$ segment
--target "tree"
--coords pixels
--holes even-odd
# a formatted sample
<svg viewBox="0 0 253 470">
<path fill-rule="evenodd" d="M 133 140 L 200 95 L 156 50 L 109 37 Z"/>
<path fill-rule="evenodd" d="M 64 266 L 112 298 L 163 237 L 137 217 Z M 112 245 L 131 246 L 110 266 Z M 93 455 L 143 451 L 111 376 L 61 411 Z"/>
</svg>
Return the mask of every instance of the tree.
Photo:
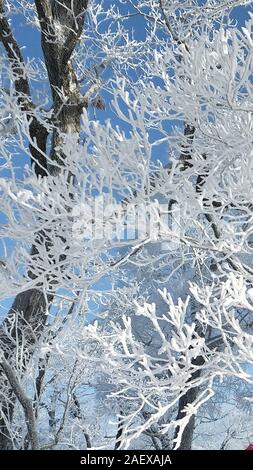
<svg viewBox="0 0 253 470">
<path fill-rule="evenodd" d="M 190 448 L 193 435 L 194 417 L 200 407 L 212 396 L 217 378 L 235 376 L 247 382 L 251 379 L 243 364 L 252 362 L 251 303 L 251 140 L 251 16 L 241 31 L 230 22 L 229 13 L 239 2 L 229 2 L 221 7 L 216 0 L 206 1 L 201 11 L 197 3 L 189 0 L 179 10 L 176 2 L 155 1 L 119 4 L 106 10 L 96 2 L 37 0 L 33 2 L 0 2 L 0 39 L 6 55 L 1 59 L 2 82 L 1 135 L 3 213 L 7 221 L 2 233 L 2 239 L 14 242 L 14 250 L 2 262 L 1 297 L 16 298 L 1 327 L 2 372 L 3 392 L 2 397 L 1 448 L 40 445 L 29 430 L 40 415 L 28 419 L 28 434 L 21 440 L 13 414 L 19 406 L 15 401 L 15 395 L 27 415 L 29 409 L 15 387 L 15 374 L 24 385 L 31 375 L 30 363 L 37 357 L 38 377 L 32 377 L 35 410 L 41 406 L 40 392 L 50 359 L 54 362 L 55 348 L 61 351 L 62 331 L 66 331 L 77 360 L 92 361 L 97 375 L 112 385 L 112 413 L 119 413 L 120 447 L 127 445 L 144 433 L 168 436 L 167 444 Z M 20 8 L 28 23 L 40 29 L 43 62 L 36 64 L 23 57 L 8 18 Z M 80 421 L 82 406 L 75 389 L 83 383 L 82 373 L 77 379 L 73 373 L 61 423 L 54 435 L 53 445 L 58 445 L 67 418 L 74 417 Z M 86 311 L 94 316 L 94 303 L 102 310 L 113 312 L 111 325 L 105 319 L 89 327 L 82 320 Z M 137 16 L 146 25 L 147 33 L 144 39 L 129 36 L 132 18 Z M 102 93 L 114 114 L 111 121 L 97 120 L 91 116 L 94 108 L 104 109 Z M 18 176 L 13 159 L 15 153 L 31 156 L 32 168 L 22 167 L 22 177 Z M 50 409 L 51 428 L 55 429 L 53 414 L 58 411 Z M 41 348 L 47 351 L 47 358 L 40 361 Z M 46 92 L 38 81 L 42 78 L 47 84 Z M 137 222 L 137 240 L 131 240 Z M 157 285 L 165 286 L 166 290 L 157 292 Z M 89 447 L 89 432 L 83 434 Z M 107 359 L 106 364 L 101 361 L 101 354 Z M 71 337 L 77 324 L 79 331 Z M 147 339 L 142 331 L 148 327 Z M 56 326 L 60 317 L 63 326 Z"/>
</svg>

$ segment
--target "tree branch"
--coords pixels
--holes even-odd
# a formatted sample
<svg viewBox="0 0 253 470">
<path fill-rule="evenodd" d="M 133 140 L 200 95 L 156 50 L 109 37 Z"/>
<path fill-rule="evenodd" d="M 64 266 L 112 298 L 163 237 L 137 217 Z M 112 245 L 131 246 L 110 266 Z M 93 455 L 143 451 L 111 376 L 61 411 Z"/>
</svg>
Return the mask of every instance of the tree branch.
<svg viewBox="0 0 253 470">
<path fill-rule="evenodd" d="M 10 384 L 15 395 L 23 408 L 26 420 L 27 428 L 32 450 L 39 450 L 39 445 L 37 432 L 34 413 L 32 402 L 26 395 L 23 390 L 13 370 L 6 360 L 2 355 L 0 364 Z"/>
<path fill-rule="evenodd" d="M 30 107 L 31 103 L 30 91 L 29 86 L 28 80 L 25 74 L 25 66 L 23 57 L 21 51 L 17 42 L 12 32 L 8 21 L 5 15 L 4 0 L 0 0 L 0 40 L 3 45 L 9 60 L 15 77 L 15 88 L 17 93 L 20 94 L 19 98 L 19 102 L 26 111 Z"/>
<path fill-rule="evenodd" d="M 31 140 L 34 144 L 30 143 L 29 147 L 31 155 L 31 161 L 34 166 L 35 172 L 37 176 L 47 176 L 47 161 L 45 157 L 48 132 L 44 126 L 38 121 L 33 112 L 35 106 L 31 98 L 31 94 L 28 80 L 25 69 L 25 63 L 19 46 L 12 32 L 8 21 L 5 14 L 4 0 L 0 0 L 0 40 L 3 45 L 10 63 L 12 71 L 14 75 L 14 82 L 17 99 L 19 105 L 22 110 L 28 113 L 29 129 Z"/>
</svg>

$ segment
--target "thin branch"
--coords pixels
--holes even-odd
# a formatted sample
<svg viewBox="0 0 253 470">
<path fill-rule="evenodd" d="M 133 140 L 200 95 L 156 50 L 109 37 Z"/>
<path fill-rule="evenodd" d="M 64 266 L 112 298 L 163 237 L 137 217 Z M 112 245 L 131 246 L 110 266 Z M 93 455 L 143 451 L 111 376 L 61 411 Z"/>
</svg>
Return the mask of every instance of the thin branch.
<svg viewBox="0 0 253 470">
<path fill-rule="evenodd" d="M 173 39 L 178 45 L 183 44 L 187 52 L 189 52 L 189 50 L 188 46 L 185 41 L 181 40 L 176 34 L 171 26 L 167 16 L 164 9 L 163 0 L 159 0 L 159 4 L 165 24 L 167 28 Z"/>
</svg>

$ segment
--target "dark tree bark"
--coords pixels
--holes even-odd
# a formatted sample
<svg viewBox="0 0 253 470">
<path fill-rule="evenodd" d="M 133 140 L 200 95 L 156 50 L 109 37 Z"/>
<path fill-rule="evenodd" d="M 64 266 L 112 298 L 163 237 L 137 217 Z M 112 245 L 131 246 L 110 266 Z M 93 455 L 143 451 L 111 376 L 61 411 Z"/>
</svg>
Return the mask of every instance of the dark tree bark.
<svg viewBox="0 0 253 470">
<path fill-rule="evenodd" d="M 195 421 L 195 415 L 190 418 L 190 419 L 183 432 L 182 436 L 181 443 L 177 450 L 192 450 L 192 444 L 194 431 Z M 184 408 L 189 404 L 192 404 L 196 399 L 200 390 L 196 387 L 193 387 L 184 395 L 180 398 L 179 402 L 177 418 L 175 419 L 179 420 L 185 416 Z M 176 437 L 179 431 L 176 429 L 175 436 Z"/>
<path fill-rule="evenodd" d="M 115 443 L 114 450 L 119 450 L 121 444 L 121 440 L 123 432 L 123 426 L 122 422 L 119 421 L 116 435 L 115 439 Z"/>
<path fill-rule="evenodd" d="M 185 412 L 184 410 L 187 405 L 193 404 L 198 396 L 199 392 L 199 386 L 193 387 L 188 390 L 179 400 L 178 412 L 176 419 L 179 420 L 185 416 Z M 195 414 L 190 419 L 183 432 L 180 447 L 176 450 L 191 450 L 193 438 L 195 422 Z M 202 356 L 198 356 L 195 360 L 192 361 L 193 365 L 200 366 L 204 365 L 204 360 Z M 201 374 L 201 370 L 197 369 L 192 375 L 191 381 L 192 380 L 194 381 L 199 378 Z M 178 429 L 175 429 L 175 439 L 178 434 Z"/>
</svg>

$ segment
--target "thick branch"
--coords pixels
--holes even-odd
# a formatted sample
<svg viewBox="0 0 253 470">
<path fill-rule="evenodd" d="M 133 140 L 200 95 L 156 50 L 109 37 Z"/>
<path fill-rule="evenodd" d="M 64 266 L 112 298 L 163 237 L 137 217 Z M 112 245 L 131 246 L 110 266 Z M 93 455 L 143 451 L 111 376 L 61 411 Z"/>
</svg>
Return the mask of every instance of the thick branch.
<svg viewBox="0 0 253 470">
<path fill-rule="evenodd" d="M 55 127 L 53 135 L 51 153 L 51 160 L 58 164 L 58 169 L 56 164 L 49 168 L 51 174 L 58 173 L 63 164 L 65 156 L 55 150 L 61 146 L 62 134 L 79 134 L 80 130 L 80 118 L 83 108 L 88 105 L 84 100 L 80 92 L 79 84 L 71 61 L 73 52 L 81 36 L 83 30 L 84 18 L 89 0 L 63 0 L 59 2 L 56 0 L 49 3 L 48 0 L 35 0 L 35 4 L 41 28 L 41 44 L 50 84 L 53 101 L 53 116 Z"/>
<path fill-rule="evenodd" d="M 9 23 L 5 15 L 4 0 L 0 0 L 0 40 L 3 45 L 10 63 L 14 78 L 14 84 L 18 102 L 22 111 L 27 112 L 27 116 L 30 123 L 29 128 L 31 140 L 35 145 L 30 144 L 29 147 L 31 155 L 31 160 L 35 170 L 36 175 L 43 177 L 47 175 L 47 163 L 45 155 L 46 151 L 46 145 L 48 134 L 46 129 L 38 120 L 33 113 L 35 106 L 32 101 L 28 79 L 25 69 L 25 63 L 19 46 L 10 27 Z"/>
<path fill-rule="evenodd" d="M 83 30 L 84 18 L 87 8 L 88 0 L 63 0 L 59 2 L 56 0 L 50 3 L 46 0 L 35 0 L 35 4 L 41 28 L 41 43 L 53 96 L 55 100 L 57 96 L 57 89 L 66 88 L 66 79 L 69 80 L 69 74 L 67 73 L 69 69 L 69 61 L 80 38 Z"/>
<path fill-rule="evenodd" d="M 4 11 L 4 0 L 0 0 L 0 39 L 5 49 L 7 55 L 10 61 L 15 77 L 15 88 L 17 92 L 23 94 L 19 99 L 22 105 L 27 109 L 28 101 L 28 96 L 30 98 L 30 92 L 28 80 L 25 74 L 25 70 L 23 57 L 21 51 L 17 42 L 12 32 Z"/>
<path fill-rule="evenodd" d="M 194 403 L 199 393 L 199 387 L 196 386 L 189 389 L 179 400 L 178 411 L 177 415 L 176 420 L 182 419 L 186 415 L 185 409 L 187 405 Z M 185 428 L 183 432 L 181 442 L 178 450 L 191 450 L 193 438 L 194 429 L 195 425 L 195 414 L 190 419 Z M 194 360 L 191 363 L 198 366 L 202 366 L 204 364 L 204 360 L 202 356 L 199 356 Z M 201 369 L 197 369 L 192 375 L 191 380 L 195 381 L 194 380 L 199 378 L 201 374 Z M 176 428 L 174 437 L 176 438 L 179 430 Z"/>
<path fill-rule="evenodd" d="M 4 357 L 2 356 L 0 364 L 10 384 L 15 395 L 22 406 L 24 411 L 30 441 L 32 450 L 39 450 L 39 445 L 36 427 L 34 412 L 31 400 L 27 397 L 22 388 L 13 370 Z"/>
</svg>

